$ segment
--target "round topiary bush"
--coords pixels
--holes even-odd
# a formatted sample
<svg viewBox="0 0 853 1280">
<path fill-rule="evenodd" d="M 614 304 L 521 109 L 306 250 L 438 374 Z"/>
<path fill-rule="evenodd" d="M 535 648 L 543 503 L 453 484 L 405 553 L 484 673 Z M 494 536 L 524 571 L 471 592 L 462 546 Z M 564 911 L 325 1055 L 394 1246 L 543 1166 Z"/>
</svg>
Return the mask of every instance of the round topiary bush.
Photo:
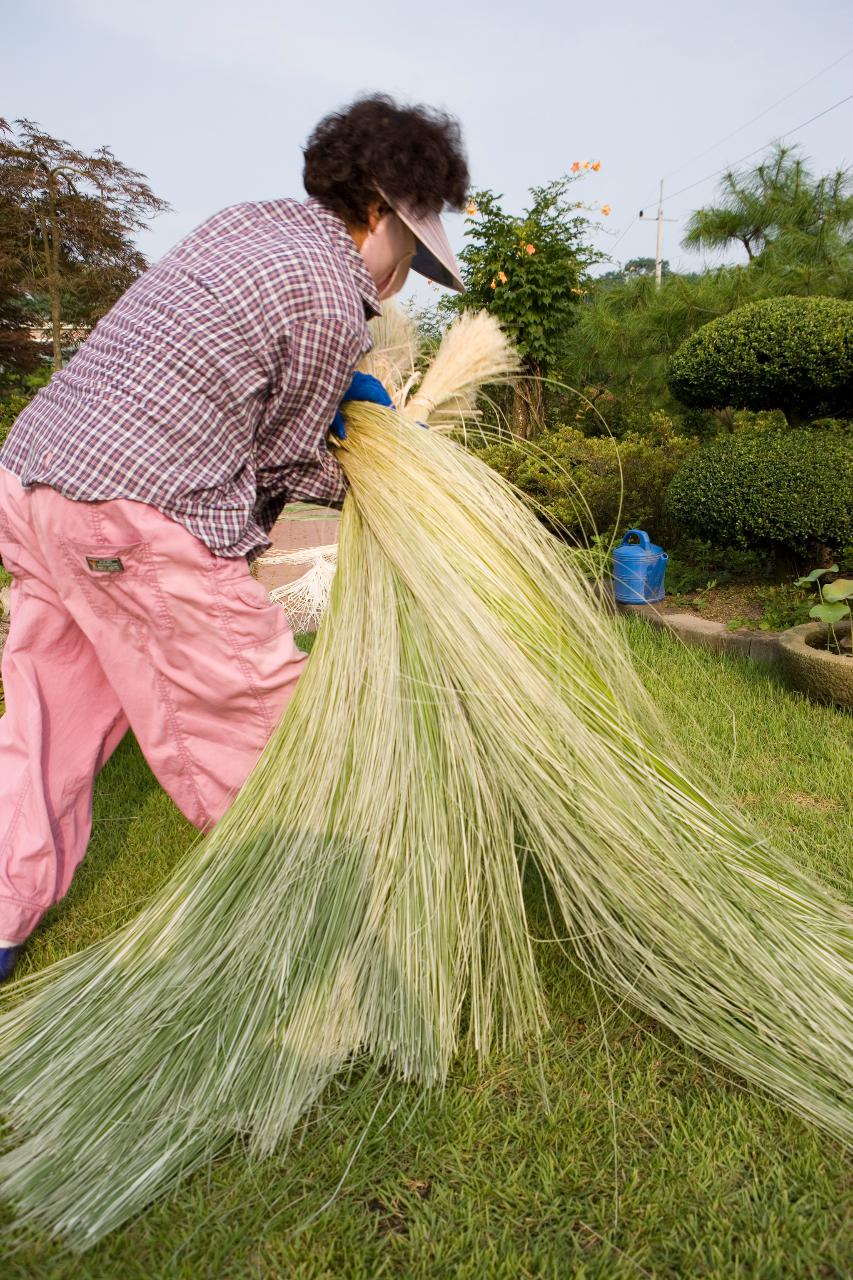
<svg viewBox="0 0 853 1280">
<path fill-rule="evenodd" d="M 666 496 L 666 509 L 673 523 L 688 533 L 731 546 L 747 548 L 782 548 L 806 552 L 816 544 L 840 547 L 853 542 L 853 441 L 848 431 L 769 431 L 737 434 L 721 438 L 692 454 L 674 476 Z"/>
<path fill-rule="evenodd" d="M 669 363 L 668 378 L 671 391 L 684 405 L 715 409 L 734 408 L 760 410 L 781 409 L 791 423 L 827 416 L 848 417 L 853 411 L 853 303 L 828 297 L 786 297 L 750 303 L 702 326 L 678 348 Z"/>
</svg>

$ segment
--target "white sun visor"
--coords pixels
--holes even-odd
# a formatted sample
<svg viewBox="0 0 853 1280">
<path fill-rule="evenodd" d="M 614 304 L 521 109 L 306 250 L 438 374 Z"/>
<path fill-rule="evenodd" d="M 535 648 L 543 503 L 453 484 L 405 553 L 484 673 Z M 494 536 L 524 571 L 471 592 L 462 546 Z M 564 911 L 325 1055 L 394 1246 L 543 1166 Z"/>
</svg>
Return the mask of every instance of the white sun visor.
<svg viewBox="0 0 853 1280">
<path fill-rule="evenodd" d="M 382 196 L 414 234 L 417 240 L 417 249 L 411 264 L 411 269 L 439 284 L 460 292 L 464 292 L 460 269 L 452 250 L 440 217 L 437 213 L 430 212 L 424 215 L 416 215 L 404 202 L 391 200 Z"/>
</svg>

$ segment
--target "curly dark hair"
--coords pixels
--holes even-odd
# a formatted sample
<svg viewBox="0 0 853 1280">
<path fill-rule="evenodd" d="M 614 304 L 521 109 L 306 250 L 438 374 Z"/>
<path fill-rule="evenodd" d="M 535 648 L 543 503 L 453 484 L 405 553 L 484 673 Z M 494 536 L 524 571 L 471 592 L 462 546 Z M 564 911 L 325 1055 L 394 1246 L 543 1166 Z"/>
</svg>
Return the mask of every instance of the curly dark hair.
<svg viewBox="0 0 853 1280">
<path fill-rule="evenodd" d="M 326 116 L 314 129 L 304 150 L 303 180 L 306 191 L 351 225 L 365 226 L 370 204 L 381 199 L 380 190 L 392 204 L 396 197 L 408 203 L 418 215 L 463 206 L 469 187 L 469 175 L 459 122 L 426 106 L 400 107 L 389 96 L 376 94 L 358 99 L 345 109 Z"/>
</svg>

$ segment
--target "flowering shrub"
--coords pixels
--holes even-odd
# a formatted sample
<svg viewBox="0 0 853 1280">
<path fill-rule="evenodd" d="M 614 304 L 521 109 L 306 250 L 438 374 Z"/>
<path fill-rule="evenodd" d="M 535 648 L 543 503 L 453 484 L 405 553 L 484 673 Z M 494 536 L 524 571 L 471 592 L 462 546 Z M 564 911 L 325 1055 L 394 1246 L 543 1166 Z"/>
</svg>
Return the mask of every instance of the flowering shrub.
<svg viewBox="0 0 853 1280">
<path fill-rule="evenodd" d="M 582 211 L 582 202 L 567 197 L 576 178 L 568 176 L 531 191 L 532 204 L 518 218 L 502 210 L 499 196 L 486 190 L 475 193 L 468 206 L 467 242 L 460 255 L 467 293 L 454 302 L 457 307 L 490 310 L 508 330 L 531 376 L 548 376 L 558 364 L 585 289 L 587 267 L 604 257 L 588 243 L 590 222 Z M 600 160 L 586 166 L 600 170 Z"/>
</svg>

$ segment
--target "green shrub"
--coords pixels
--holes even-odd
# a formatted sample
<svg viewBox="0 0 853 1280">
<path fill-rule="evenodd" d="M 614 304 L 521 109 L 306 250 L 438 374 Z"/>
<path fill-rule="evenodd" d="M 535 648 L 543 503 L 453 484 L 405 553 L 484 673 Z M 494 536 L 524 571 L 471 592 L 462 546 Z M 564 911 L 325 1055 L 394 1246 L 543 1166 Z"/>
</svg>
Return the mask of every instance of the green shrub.
<svg viewBox="0 0 853 1280">
<path fill-rule="evenodd" d="M 15 419 L 45 384 L 49 381 L 53 371 L 50 367 L 43 365 L 31 373 L 23 375 L 16 374 L 0 377 L 0 447 L 5 440 Z"/>
<path fill-rule="evenodd" d="M 804 592 L 791 584 L 779 584 L 758 590 L 755 595 L 762 605 L 762 613 L 758 629 L 781 631 L 809 622 L 809 609 L 815 601 Z"/>
<path fill-rule="evenodd" d="M 807 551 L 817 543 L 837 547 L 853 540 L 853 442 L 847 432 L 810 430 L 802 432 L 789 430 L 737 434 L 720 438 L 692 454 L 674 477 L 666 498 L 666 511 L 676 526 L 690 534 L 735 547 Z"/>
<path fill-rule="evenodd" d="M 781 297 L 747 304 L 702 326 L 676 350 L 667 368 L 670 391 L 685 405 L 721 409 L 728 407 L 757 410 L 781 409 L 790 422 L 849 413 L 853 395 L 853 303 L 826 297 Z"/>
<path fill-rule="evenodd" d="M 15 419 L 31 400 L 31 396 L 20 393 L 16 393 L 4 399 L 0 399 L 0 447 L 7 437 Z"/>
<path fill-rule="evenodd" d="M 697 443 L 670 433 L 658 444 L 631 433 L 617 444 L 609 438 L 587 437 L 574 428 L 560 427 L 543 432 L 533 444 L 516 441 L 496 443 L 480 451 L 482 458 L 535 502 L 549 527 L 585 541 L 597 532 L 608 535 L 632 526 L 644 527 L 653 538 L 665 539 L 670 531 L 664 510 L 664 499 L 672 477 Z"/>
<path fill-rule="evenodd" d="M 642 437 L 655 441 L 675 435 L 693 435 L 691 431 L 684 432 L 681 420 L 637 397 L 623 394 L 613 395 L 607 388 L 586 386 L 581 389 L 581 396 L 565 395 L 562 407 L 564 411 L 563 420 L 590 437 L 614 437 L 620 440 L 632 436 Z"/>
<path fill-rule="evenodd" d="M 759 411 L 747 410 L 737 410 L 731 416 L 731 432 L 756 432 L 768 430 L 785 430 L 788 426 L 784 414 L 779 410 L 763 410 Z"/>
<path fill-rule="evenodd" d="M 751 583 L 771 579 L 775 570 L 773 552 L 738 549 L 709 542 L 705 539 L 680 534 L 668 548 L 669 554 L 666 575 L 667 591 L 675 595 L 704 589 L 711 580 L 722 586 L 733 583 Z"/>
<path fill-rule="evenodd" d="M 849 431 L 853 425 L 853 421 L 849 418 L 823 417 L 813 420 L 809 425 L 811 429 L 815 428 L 840 431 Z"/>
</svg>

